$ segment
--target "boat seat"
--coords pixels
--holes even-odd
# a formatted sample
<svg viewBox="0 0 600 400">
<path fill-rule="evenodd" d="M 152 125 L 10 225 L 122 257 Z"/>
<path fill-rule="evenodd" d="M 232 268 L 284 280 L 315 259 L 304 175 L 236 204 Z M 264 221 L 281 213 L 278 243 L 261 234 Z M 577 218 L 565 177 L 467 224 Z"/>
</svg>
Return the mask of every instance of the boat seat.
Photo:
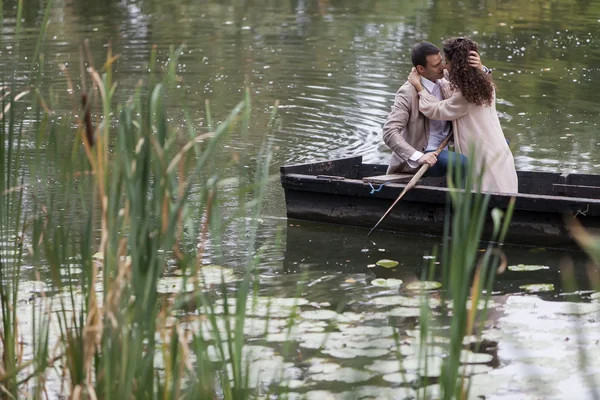
<svg viewBox="0 0 600 400">
<path fill-rule="evenodd" d="M 414 174 L 402 173 L 398 173 L 400 174 L 379 175 L 367 177 L 362 178 L 362 181 L 366 183 L 373 183 L 382 184 L 387 182 L 390 183 L 405 183 L 410 181 L 414 176 Z"/>
</svg>

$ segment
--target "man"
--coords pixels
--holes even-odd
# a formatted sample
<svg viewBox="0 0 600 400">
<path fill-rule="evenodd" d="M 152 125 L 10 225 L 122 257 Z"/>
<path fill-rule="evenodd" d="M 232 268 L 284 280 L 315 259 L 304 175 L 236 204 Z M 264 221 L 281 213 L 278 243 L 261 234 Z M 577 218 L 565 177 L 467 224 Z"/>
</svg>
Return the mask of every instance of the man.
<svg viewBox="0 0 600 400">
<path fill-rule="evenodd" d="M 436 121 L 427 119 L 419 110 L 419 97 L 413 86 L 409 82 L 405 82 L 396 93 L 394 103 L 383 128 L 383 139 L 385 143 L 393 152 L 387 173 L 409 172 L 414 173 L 423 164 L 431 165 L 425 176 L 438 177 L 445 176 L 448 164 L 452 162 L 465 168 L 467 160 L 464 155 L 443 150 L 437 158 L 433 153 L 452 130 L 452 124 L 448 121 Z M 444 78 L 444 61 L 438 47 L 428 42 L 422 42 L 413 46 L 411 53 L 412 63 L 420 75 L 423 86 L 432 94 L 440 100 L 450 97 L 452 93 L 449 82 Z M 476 52 L 471 52 L 469 62 L 472 67 L 479 68 L 489 73 L 488 69 L 482 66 L 479 56 Z"/>
</svg>

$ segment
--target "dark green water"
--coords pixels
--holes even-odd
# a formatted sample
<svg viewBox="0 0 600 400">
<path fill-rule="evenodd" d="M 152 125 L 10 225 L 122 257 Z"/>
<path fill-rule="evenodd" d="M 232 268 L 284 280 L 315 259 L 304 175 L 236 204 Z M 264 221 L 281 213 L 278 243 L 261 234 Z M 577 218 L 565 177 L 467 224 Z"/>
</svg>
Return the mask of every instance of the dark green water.
<svg viewBox="0 0 600 400">
<path fill-rule="evenodd" d="M 381 128 L 397 90 L 410 70 L 409 49 L 415 42 L 426 39 L 438 45 L 447 37 L 467 34 L 480 43 L 483 63 L 494 69 L 493 76 L 498 88 L 498 109 L 505 134 L 509 138 L 518 169 L 600 173 L 597 126 L 600 121 L 600 1 L 414 1 L 336 0 L 276 1 L 262 0 L 202 1 L 152 0 L 128 1 L 56 0 L 51 13 L 44 48 L 44 82 L 57 114 L 70 112 L 74 100 L 59 65 L 65 64 L 77 92 L 81 91 L 79 58 L 82 41 L 88 38 L 96 66 L 104 61 L 108 42 L 120 57 L 115 66 L 115 78 L 119 83 L 116 99 L 125 101 L 138 81 L 145 77 L 151 48 L 156 46 L 163 65 L 170 46 L 185 46 L 179 67 L 179 101 L 171 106 L 171 127 L 185 131 L 184 108 L 196 125 L 206 129 L 205 100 L 210 100 L 216 122 L 223 119 L 242 98 L 245 85 L 250 88 L 253 104 L 253 122 L 248 139 L 233 136 L 219 157 L 219 167 L 227 177 L 231 157 L 238 152 L 257 153 L 266 140 L 271 140 L 274 151 L 271 182 L 267 191 L 259 241 L 268 245 L 263 265 L 264 288 L 281 296 L 292 296 L 297 284 L 308 270 L 311 285 L 303 295 L 313 302 L 329 303 L 332 308 L 347 302 L 346 311 L 369 314 L 374 308 L 369 300 L 382 294 L 395 294 L 397 289 L 378 292 L 368 283 L 376 277 L 398 277 L 407 283 L 418 278 L 437 239 L 414 236 L 379 235 L 376 242 L 366 240 L 364 231 L 286 221 L 283 194 L 278 182 L 278 165 L 362 154 L 365 161 L 386 163 L 391 154 L 381 141 Z M 569 340 L 571 316 L 534 297 L 523 297 L 519 288 L 523 283 L 554 283 L 555 290 L 542 296 L 546 300 L 567 300 L 561 290 L 560 265 L 565 255 L 575 259 L 580 283 L 585 284 L 583 256 L 540 249 L 512 249 L 507 249 L 510 264 L 541 264 L 551 267 L 547 272 L 501 276 L 491 318 L 495 325 L 492 336 L 495 372 L 481 376 L 476 392 L 497 398 L 534 398 L 539 391 L 543 398 L 574 398 L 567 388 L 582 385 L 577 371 L 577 348 L 594 351 L 590 344 L 578 345 Z M 25 31 L 18 49 L 23 74 L 10 78 L 25 82 L 30 61 L 24 55 L 33 53 L 43 12 L 36 1 L 26 5 L 23 20 Z M 6 64 L 18 53 L 14 35 L 16 1 L 4 1 L 4 24 L 0 38 L 0 64 Z M 233 238 L 228 238 L 228 266 L 237 267 L 242 258 Z M 402 262 L 396 271 L 366 268 L 384 257 Z M 268 136 L 266 126 L 275 102 L 279 100 L 277 129 Z M 398 317 L 391 323 L 411 329 L 417 322 L 415 317 Z M 597 309 L 583 330 L 595 341 Z M 350 366 L 360 368 L 372 361 L 358 357 Z M 366 381 L 381 388 L 389 384 L 377 377 Z M 345 367 L 348 360 L 322 354 Z M 349 386 L 336 384 L 334 391 L 341 392 Z M 329 389 L 328 384 L 319 383 L 315 389 Z"/>
</svg>

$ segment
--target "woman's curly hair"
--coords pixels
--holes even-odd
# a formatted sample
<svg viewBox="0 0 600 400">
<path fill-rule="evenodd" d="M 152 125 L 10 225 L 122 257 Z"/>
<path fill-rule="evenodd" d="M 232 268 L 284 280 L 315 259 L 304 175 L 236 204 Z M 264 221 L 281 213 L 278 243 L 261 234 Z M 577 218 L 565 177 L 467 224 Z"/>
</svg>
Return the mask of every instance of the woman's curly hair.
<svg viewBox="0 0 600 400">
<path fill-rule="evenodd" d="M 468 102 L 473 103 L 479 106 L 491 106 L 494 94 L 494 84 L 489 75 L 480 70 L 470 66 L 468 60 L 470 50 L 478 52 L 477 43 L 467 37 L 459 37 L 446 40 L 443 44 L 443 50 L 447 61 L 452 63 L 449 73 L 449 79 L 453 88 L 460 90 Z"/>
</svg>

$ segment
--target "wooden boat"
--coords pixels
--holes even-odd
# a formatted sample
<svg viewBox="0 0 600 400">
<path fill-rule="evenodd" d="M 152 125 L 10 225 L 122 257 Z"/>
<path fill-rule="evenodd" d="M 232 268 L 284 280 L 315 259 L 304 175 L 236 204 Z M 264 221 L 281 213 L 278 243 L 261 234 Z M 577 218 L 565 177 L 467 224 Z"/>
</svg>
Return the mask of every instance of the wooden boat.
<svg viewBox="0 0 600 400">
<path fill-rule="evenodd" d="M 397 197 L 412 176 L 407 174 L 385 175 L 388 165 L 364 164 L 361 156 L 349 158 L 280 167 L 281 182 L 284 189 L 288 218 L 371 228 L 379 219 Z M 515 209 L 506 242 L 510 243 L 554 247 L 571 247 L 575 245 L 567 229 L 568 218 L 575 218 L 594 233 L 600 234 L 600 175 L 525 171 L 518 171 L 520 193 L 516 197 Z M 416 187 L 409 191 L 380 226 L 381 230 L 437 235 L 442 235 L 446 212 L 447 190 L 445 178 L 422 178 Z M 505 209 L 510 201 L 511 195 L 491 194 L 489 207 Z M 490 232 L 491 224 L 486 225 L 486 234 Z"/>
</svg>

